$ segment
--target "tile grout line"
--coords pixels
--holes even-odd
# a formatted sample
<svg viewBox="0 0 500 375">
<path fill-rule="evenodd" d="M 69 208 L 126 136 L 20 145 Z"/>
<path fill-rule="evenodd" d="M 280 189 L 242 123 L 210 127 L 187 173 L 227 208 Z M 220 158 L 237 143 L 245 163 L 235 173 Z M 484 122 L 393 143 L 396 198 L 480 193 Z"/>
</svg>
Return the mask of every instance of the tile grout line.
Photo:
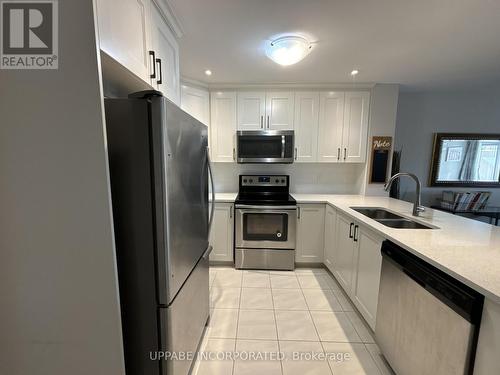
<svg viewBox="0 0 500 375">
<path fill-rule="evenodd" d="M 238 307 L 237 320 L 236 331 L 235 336 L 235 340 L 233 349 L 234 353 L 236 352 L 236 348 L 238 337 L 239 324 L 241 305 L 241 301 L 243 286 L 243 272 L 241 272 L 240 287 L 240 295 Z M 236 361 L 234 359 L 233 361 L 231 375 L 234 375 Z"/>
<path fill-rule="evenodd" d="M 308 308 L 308 313 L 311 320 L 319 341 L 321 349 L 322 349 L 323 353 L 325 353 L 325 349 L 320 336 L 319 333 L 318 328 L 317 328 L 311 313 L 311 311 L 308 304 L 304 294 L 302 286 L 299 281 L 299 283 L 301 294 L 302 294 Z M 330 364 L 328 360 L 327 359 L 327 363 L 329 370 L 330 368 L 330 374 L 333 374 L 333 371 Z"/>
<path fill-rule="evenodd" d="M 273 308 L 273 314 L 275 322 L 276 337 L 277 341 L 278 349 L 278 353 L 281 353 L 281 347 L 279 338 L 278 333 L 277 320 L 276 315 L 276 311 L 274 303 L 274 298 L 273 289 L 271 283 L 271 276 L 269 273 L 269 281 L 271 297 Z M 281 359 L 280 362 L 281 374 L 283 375 L 283 364 Z"/>
<path fill-rule="evenodd" d="M 363 343 L 364 346 L 366 351 L 367 351 L 372 359 L 373 363 L 374 361 L 375 366 L 378 370 L 380 375 L 382 375 L 384 372 L 379 366 L 378 362 L 372 353 L 368 348 L 366 343 Z M 382 358 L 378 358 L 380 359 L 378 360 L 382 360 Z M 376 344 L 372 344 L 370 345 L 374 345 Z M 380 357 L 380 355 L 378 356 Z"/>
</svg>

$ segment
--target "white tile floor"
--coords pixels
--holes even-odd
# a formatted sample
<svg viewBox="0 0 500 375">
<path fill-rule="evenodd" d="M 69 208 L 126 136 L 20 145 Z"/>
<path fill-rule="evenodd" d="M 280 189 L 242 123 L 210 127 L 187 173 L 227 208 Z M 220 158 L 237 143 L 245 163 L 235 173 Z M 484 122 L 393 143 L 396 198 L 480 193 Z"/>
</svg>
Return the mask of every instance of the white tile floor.
<svg viewBox="0 0 500 375">
<path fill-rule="evenodd" d="M 326 375 L 359 374 L 380 375 L 393 374 L 380 356 L 379 348 L 374 341 L 372 332 L 354 308 L 332 276 L 325 269 L 297 269 L 293 271 L 242 271 L 227 267 L 211 267 L 210 273 L 211 318 L 201 348 L 203 352 L 221 357 L 198 361 L 193 370 L 193 375 L 241 375 L 245 374 L 270 375 Z M 221 353 L 228 352 L 243 355 L 261 355 L 256 358 L 236 358 L 232 355 L 224 357 Z M 284 356 L 277 359 L 272 354 Z"/>
</svg>

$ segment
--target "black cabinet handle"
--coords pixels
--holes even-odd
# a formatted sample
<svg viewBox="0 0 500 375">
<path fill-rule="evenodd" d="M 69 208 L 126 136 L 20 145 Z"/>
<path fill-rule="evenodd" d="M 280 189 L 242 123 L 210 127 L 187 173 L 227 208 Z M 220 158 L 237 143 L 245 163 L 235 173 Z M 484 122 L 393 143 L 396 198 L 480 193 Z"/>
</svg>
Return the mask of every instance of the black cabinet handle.
<svg viewBox="0 0 500 375">
<path fill-rule="evenodd" d="M 350 223 L 349 236 L 349 238 L 353 238 L 352 230 L 354 225 L 354 223 Z"/>
<path fill-rule="evenodd" d="M 347 153 L 347 149 L 345 147 L 344 149 L 344 160 L 346 160 Z"/>
<path fill-rule="evenodd" d="M 152 58 L 153 72 L 154 73 L 150 74 L 150 78 L 156 78 L 156 62 L 155 53 L 152 49 L 150 52 L 149 50 L 149 54 Z"/>
<path fill-rule="evenodd" d="M 358 240 L 358 235 L 357 237 L 358 231 L 359 226 L 357 225 L 355 225 L 354 230 L 354 234 L 353 239 L 356 243 Z"/>
<path fill-rule="evenodd" d="M 162 70 L 161 59 L 159 58 L 157 58 L 156 61 L 158 63 L 159 69 L 159 79 L 157 80 L 157 84 L 162 84 Z"/>
</svg>

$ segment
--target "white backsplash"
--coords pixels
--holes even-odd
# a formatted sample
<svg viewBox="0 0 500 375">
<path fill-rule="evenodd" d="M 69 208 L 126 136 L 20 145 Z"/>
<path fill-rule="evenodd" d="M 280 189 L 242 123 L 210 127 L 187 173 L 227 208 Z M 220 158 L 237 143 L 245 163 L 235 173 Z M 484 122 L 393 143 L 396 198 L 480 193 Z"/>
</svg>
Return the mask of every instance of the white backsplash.
<svg viewBox="0 0 500 375">
<path fill-rule="evenodd" d="M 238 192 L 238 176 L 241 174 L 285 174 L 290 175 L 290 192 L 295 193 L 343 194 L 358 194 L 364 171 L 364 164 L 340 164 L 300 163 L 280 165 L 266 164 L 246 164 L 224 163 L 214 163 L 214 179 L 216 192 Z"/>
</svg>

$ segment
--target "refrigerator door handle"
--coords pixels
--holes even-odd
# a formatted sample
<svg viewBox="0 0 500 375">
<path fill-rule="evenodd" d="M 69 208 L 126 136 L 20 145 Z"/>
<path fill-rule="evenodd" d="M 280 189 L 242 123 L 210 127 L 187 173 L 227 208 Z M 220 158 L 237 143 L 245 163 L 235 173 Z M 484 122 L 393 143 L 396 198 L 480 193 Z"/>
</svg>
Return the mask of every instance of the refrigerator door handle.
<svg viewBox="0 0 500 375">
<path fill-rule="evenodd" d="M 208 226 L 208 233 L 210 234 L 211 229 L 214 215 L 215 201 L 215 195 L 214 184 L 212 168 L 209 152 L 209 151 L 207 147 L 207 162 L 209 174 L 211 185 L 211 193 L 212 197 L 211 202 L 211 206 L 209 219 Z"/>
</svg>

